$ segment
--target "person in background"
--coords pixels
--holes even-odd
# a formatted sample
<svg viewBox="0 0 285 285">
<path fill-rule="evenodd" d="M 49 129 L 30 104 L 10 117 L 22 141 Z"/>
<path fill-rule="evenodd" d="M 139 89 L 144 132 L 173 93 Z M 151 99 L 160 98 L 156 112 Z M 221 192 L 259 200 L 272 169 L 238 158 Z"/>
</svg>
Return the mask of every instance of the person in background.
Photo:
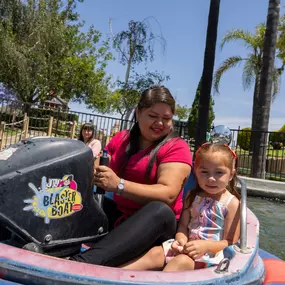
<svg viewBox="0 0 285 285">
<path fill-rule="evenodd" d="M 80 131 L 79 140 L 83 142 L 88 146 L 91 148 L 93 155 L 94 159 L 98 157 L 100 153 L 102 148 L 101 143 L 99 140 L 95 139 L 94 126 L 90 123 L 87 123 L 83 124 Z"/>
<path fill-rule="evenodd" d="M 110 157 L 109 167 L 105 166 L 98 166 L 94 175 L 95 186 L 103 188 L 107 193 L 114 193 L 114 201 L 105 198 L 103 208 L 109 220 L 109 233 L 85 252 L 72 256 L 71 260 L 88 263 L 111 266 L 118 266 L 140 255 L 151 248 L 155 244 L 160 244 L 164 241 L 174 237 L 177 227 L 177 221 L 180 217 L 182 209 L 182 203 L 183 187 L 191 171 L 192 159 L 190 150 L 186 142 L 174 133 L 173 118 L 175 111 L 175 101 L 169 90 L 164 86 L 148 88 L 142 93 L 135 112 L 135 123 L 130 131 L 126 130 L 117 133 L 111 140 L 106 148 Z"/>
<path fill-rule="evenodd" d="M 126 264 L 121 266 L 121 268 L 133 270 L 149 270 L 153 269 L 167 271 L 180 271 L 197 269 L 219 264 L 224 257 L 223 252 L 224 248 L 237 242 L 240 234 L 240 208 L 239 195 L 236 190 L 236 154 L 226 145 L 206 143 L 197 150 L 194 169 L 198 184 L 193 190 L 189 191 L 185 199 L 183 212 L 179 224 L 175 239 L 171 239 L 158 246 L 151 249 L 143 256 Z"/>
</svg>

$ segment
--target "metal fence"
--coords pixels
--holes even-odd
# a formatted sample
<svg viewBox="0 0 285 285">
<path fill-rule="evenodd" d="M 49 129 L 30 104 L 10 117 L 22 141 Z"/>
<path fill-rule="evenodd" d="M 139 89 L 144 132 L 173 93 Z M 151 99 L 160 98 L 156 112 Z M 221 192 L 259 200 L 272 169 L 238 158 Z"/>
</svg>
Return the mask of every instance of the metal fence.
<svg viewBox="0 0 285 285">
<path fill-rule="evenodd" d="M 251 176 L 253 168 L 252 163 L 253 155 L 258 153 L 256 138 L 261 135 L 261 142 L 260 147 L 264 150 L 261 157 L 264 162 L 265 160 L 265 178 L 274 180 L 285 181 L 285 132 L 262 132 L 240 129 L 232 129 L 232 140 L 231 147 L 236 151 L 238 158 L 239 170 L 238 168 L 239 174 L 247 176 Z"/>
<path fill-rule="evenodd" d="M 15 101 L 0 100 L 0 150 L 22 139 L 39 136 L 49 136 L 74 138 L 78 138 L 80 129 L 83 123 L 89 122 L 93 124 L 95 128 L 95 137 L 100 140 L 104 147 L 115 133 L 123 129 L 130 129 L 134 122 L 112 117 L 87 113 L 78 112 L 70 110 L 63 110 L 59 107 L 54 109 L 48 106 L 43 106 Z M 266 178 L 276 180 L 285 181 L 285 133 L 277 132 L 269 132 L 263 135 L 264 140 L 263 147 L 266 148 L 265 155 L 262 159 L 266 160 Z M 254 142 L 254 132 L 249 130 L 232 129 L 232 138 L 231 147 L 236 150 L 239 160 L 239 174 L 250 176 L 252 169 L 252 158 L 253 154 L 256 150 L 256 145 Z M 188 138 L 187 122 L 175 121 L 174 124 L 176 132 L 182 137 L 186 139 L 193 152 L 194 141 Z"/>
<path fill-rule="evenodd" d="M 0 150 L 10 145 L 28 137 L 45 136 L 65 137 L 72 138 L 78 138 L 81 126 L 85 123 L 93 123 L 95 130 L 95 137 L 100 140 L 103 146 L 104 147 L 115 133 L 123 129 L 129 129 L 133 126 L 133 121 L 128 121 L 118 118 L 87 113 L 78 112 L 70 110 L 64 110 L 60 107 L 52 108 L 48 106 L 31 104 L 14 101 L 0 100 Z M 187 136 L 187 127 L 185 122 L 175 121 L 175 129 L 180 136 Z"/>
</svg>

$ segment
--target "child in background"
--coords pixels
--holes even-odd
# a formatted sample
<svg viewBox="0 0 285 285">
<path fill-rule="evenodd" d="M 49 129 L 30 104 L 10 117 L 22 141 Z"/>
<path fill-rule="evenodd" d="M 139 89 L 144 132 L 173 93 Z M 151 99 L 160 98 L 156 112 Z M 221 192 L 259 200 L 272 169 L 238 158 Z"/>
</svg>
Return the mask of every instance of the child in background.
<svg viewBox="0 0 285 285">
<path fill-rule="evenodd" d="M 85 123 L 81 128 L 79 138 L 79 140 L 83 142 L 92 149 L 93 157 L 95 158 L 100 154 L 102 146 L 101 147 L 101 142 L 93 137 L 95 136 L 94 131 L 94 126 L 90 123 Z"/>
<path fill-rule="evenodd" d="M 228 145 L 223 145 L 206 143 L 197 150 L 194 169 L 197 181 L 197 187 L 189 192 L 184 201 L 184 208 L 181 216 L 177 233 L 174 240 L 169 240 L 163 243 L 162 246 L 153 247 L 144 255 L 128 263 L 121 266 L 121 268 L 133 270 L 150 270 L 177 271 L 192 270 L 206 267 L 218 264 L 223 258 L 223 249 L 237 242 L 240 234 L 240 207 L 239 196 L 235 189 L 236 179 L 236 154 L 232 151 Z"/>
</svg>

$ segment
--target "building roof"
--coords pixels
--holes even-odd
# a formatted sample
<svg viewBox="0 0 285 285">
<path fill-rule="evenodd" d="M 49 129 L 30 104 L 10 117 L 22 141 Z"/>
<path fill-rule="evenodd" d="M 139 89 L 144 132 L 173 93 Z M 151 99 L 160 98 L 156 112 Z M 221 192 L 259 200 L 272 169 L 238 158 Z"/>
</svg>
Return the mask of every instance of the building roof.
<svg viewBox="0 0 285 285">
<path fill-rule="evenodd" d="M 56 96 L 52 98 L 52 99 L 44 101 L 46 102 L 44 103 L 50 103 L 58 105 L 61 105 L 68 106 L 68 102 L 67 102 L 59 96 Z"/>
</svg>

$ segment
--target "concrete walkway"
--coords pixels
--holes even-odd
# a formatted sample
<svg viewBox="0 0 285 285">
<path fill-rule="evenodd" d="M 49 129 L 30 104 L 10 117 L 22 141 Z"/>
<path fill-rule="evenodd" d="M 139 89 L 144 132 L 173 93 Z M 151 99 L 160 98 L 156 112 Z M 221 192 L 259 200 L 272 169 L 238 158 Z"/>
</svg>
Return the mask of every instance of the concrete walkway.
<svg viewBox="0 0 285 285">
<path fill-rule="evenodd" d="M 247 188 L 247 192 L 248 196 L 253 196 L 270 198 L 284 200 L 285 202 L 285 182 L 281 182 L 277 181 L 267 180 L 252 178 L 241 176 L 239 176 L 239 178 L 244 180 L 246 184 Z M 240 189 L 240 184 L 238 184 L 238 189 Z"/>
</svg>

